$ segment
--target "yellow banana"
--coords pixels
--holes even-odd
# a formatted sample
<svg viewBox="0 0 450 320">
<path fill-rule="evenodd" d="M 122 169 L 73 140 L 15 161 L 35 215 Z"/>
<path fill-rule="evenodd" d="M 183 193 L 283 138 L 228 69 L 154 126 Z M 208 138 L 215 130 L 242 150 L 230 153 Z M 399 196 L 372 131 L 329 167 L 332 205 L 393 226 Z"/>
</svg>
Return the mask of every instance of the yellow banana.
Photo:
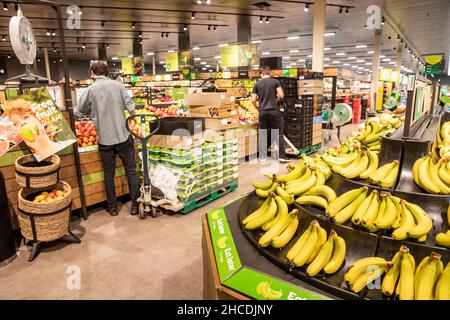
<svg viewBox="0 0 450 320">
<path fill-rule="evenodd" d="M 415 300 L 431 300 L 435 298 L 433 293 L 435 285 L 440 275 L 438 272 L 438 266 L 440 262 L 440 258 L 433 257 L 429 263 L 420 271 L 420 275 L 418 279 L 418 282 L 416 286 L 417 290 L 415 293 Z"/>
<path fill-rule="evenodd" d="M 267 190 L 271 188 L 273 184 L 273 179 L 270 179 L 265 182 L 261 182 L 253 181 L 252 184 L 255 189 Z"/>
<path fill-rule="evenodd" d="M 326 180 L 326 175 L 319 170 L 316 170 L 316 176 L 317 178 L 315 186 L 320 186 L 325 184 Z"/>
<path fill-rule="evenodd" d="M 278 185 L 275 181 L 270 188 L 271 189 L 266 190 L 258 189 L 255 190 L 255 193 L 261 198 L 265 198 L 269 197 L 269 194 L 275 192 Z"/>
<path fill-rule="evenodd" d="M 395 160 L 394 162 L 395 164 L 391 171 L 382 179 L 379 181 L 379 185 L 384 188 L 389 188 L 393 186 L 397 179 L 399 171 L 399 161 Z"/>
<path fill-rule="evenodd" d="M 415 266 L 414 257 L 408 252 L 402 253 L 401 262 L 400 276 L 399 283 L 400 289 L 399 300 L 414 300 L 414 294 L 415 296 L 414 287 L 414 274 Z"/>
<path fill-rule="evenodd" d="M 436 286 L 435 298 L 438 300 L 450 300 L 450 262 L 449 262 L 446 267 L 441 274 L 438 280 L 438 282 Z"/>
<path fill-rule="evenodd" d="M 312 174 L 312 170 L 311 170 L 308 165 L 305 170 L 305 172 L 302 176 L 297 179 L 289 181 L 285 183 L 286 187 L 290 186 L 291 185 L 302 183 L 309 179 L 310 178 Z"/>
<path fill-rule="evenodd" d="M 439 177 L 448 187 L 450 184 L 450 173 L 447 169 L 446 166 L 446 162 L 448 162 L 448 160 L 446 159 L 441 159 L 439 164 L 438 175 L 439 173 Z"/>
<path fill-rule="evenodd" d="M 431 181 L 431 177 L 429 175 L 429 165 L 431 157 L 427 156 L 425 160 L 422 161 L 419 167 L 419 173 L 418 173 L 420 184 L 430 193 L 438 194 L 440 193 L 440 189 Z"/>
<path fill-rule="evenodd" d="M 329 204 L 327 208 L 326 213 L 328 216 L 333 217 L 341 210 L 346 206 L 357 198 L 363 191 L 369 189 L 365 186 L 357 189 L 353 189 L 344 193 Z"/>
<path fill-rule="evenodd" d="M 291 219 L 288 225 L 284 231 L 279 235 L 272 239 L 272 247 L 277 248 L 281 248 L 285 247 L 295 234 L 297 230 L 299 224 L 299 220 L 298 215 L 299 211 L 295 208 L 291 213 Z"/>
<path fill-rule="evenodd" d="M 285 190 L 289 193 L 293 194 L 294 195 L 299 195 L 307 191 L 315 185 L 316 181 L 316 176 L 314 172 L 309 179 L 303 183 L 299 184 L 291 185 L 287 186 Z"/>
<path fill-rule="evenodd" d="M 370 175 L 368 179 L 371 184 L 376 184 L 386 177 L 396 164 L 395 162 L 390 162 L 380 167 Z"/>
<path fill-rule="evenodd" d="M 299 267 L 303 266 L 306 262 L 309 256 L 311 255 L 315 248 L 318 240 L 318 229 L 317 225 L 312 227 L 312 229 L 304 245 L 294 259 L 294 264 L 298 267 Z"/>
<path fill-rule="evenodd" d="M 349 284 L 353 284 L 360 276 L 378 267 L 386 267 L 391 265 L 391 263 L 380 257 L 366 257 L 368 258 L 363 258 L 355 262 L 349 269 L 344 276 L 344 280 Z"/>
<path fill-rule="evenodd" d="M 417 224 L 411 229 L 407 231 L 408 236 L 415 238 L 419 238 L 424 235 L 428 234 L 428 232 L 433 228 L 433 223 L 429 215 L 419 206 L 413 203 L 405 202 L 406 206 L 412 214 Z"/>
<path fill-rule="evenodd" d="M 364 153 L 360 161 L 356 167 L 351 171 L 349 171 L 344 174 L 343 174 L 345 178 L 349 179 L 353 179 L 359 176 L 368 169 L 369 163 L 369 158 L 367 153 Z"/>
<path fill-rule="evenodd" d="M 358 156 L 354 161 L 344 168 L 337 173 L 341 174 L 342 176 L 346 176 L 348 173 L 353 171 L 359 167 L 360 163 L 362 160 L 363 159 L 362 154 L 361 152 L 358 152 Z"/>
<path fill-rule="evenodd" d="M 317 233 L 318 235 L 316 245 L 313 251 L 309 256 L 306 262 L 306 264 L 310 264 L 314 259 L 317 255 L 320 250 L 326 241 L 327 239 L 327 234 L 325 229 L 320 226 L 320 224 L 318 224 L 317 227 Z"/>
<path fill-rule="evenodd" d="M 313 277 L 319 273 L 327 264 L 330 260 L 332 256 L 334 244 L 334 238 L 330 235 L 328 239 L 322 247 L 317 255 L 308 267 L 306 271 L 309 276 Z"/>
<path fill-rule="evenodd" d="M 416 160 L 413 166 L 412 172 L 413 176 L 413 179 L 416 184 L 423 189 L 425 189 L 425 188 L 420 181 L 419 174 L 419 169 L 422 162 L 426 160 L 426 157 L 422 157 L 424 158 L 418 158 L 420 159 Z"/>
<path fill-rule="evenodd" d="M 286 228 L 289 224 L 291 219 L 290 215 L 286 214 L 280 218 L 274 226 L 264 233 L 264 235 L 259 239 L 259 243 L 261 247 L 265 247 L 269 246 L 273 239 L 274 238 L 280 235 Z"/>
<path fill-rule="evenodd" d="M 390 195 L 389 195 L 384 198 L 385 204 L 385 209 L 383 215 L 378 215 L 376 220 L 374 224 L 374 226 L 380 229 L 387 229 L 391 227 L 394 223 L 397 217 L 397 209 L 395 205 L 393 200 L 391 199 Z"/>
<path fill-rule="evenodd" d="M 374 195 L 373 191 L 361 204 L 357 209 L 351 219 L 352 223 L 357 225 L 360 224 L 361 220 L 367 211 L 371 203 L 374 196 Z"/>
<path fill-rule="evenodd" d="M 256 210 L 252 213 L 247 216 L 243 221 L 243 223 L 244 225 L 255 218 L 259 217 L 265 213 L 268 208 L 270 203 L 273 198 L 269 197 L 270 198 L 267 198 L 261 207 Z"/>
<path fill-rule="evenodd" d="M 337 272 L 342 265 L 344 261 L 346 254 L 346 245 L 345 241 L 342 237 L 338 236 L 334 230 L 331 230 L 330 235 L 333 239 L 334 243 L 333 244 L 333 252 L 331 257 L 329 261 L 324 267 L 323 269 L 326 274 L 333 274 Z"/>
<path fill-rule="evenodd" d="M 415 225 L 414 217 L 410 211 L 407 207 L 406 207 L 404 199 L 401 203 L 402 209 L 402 219 L 400 225 L 401 226 L 392 232 L 392 237 L 397 240 L 402 240 L 406 239 L 408 235 L 408 231 L 409 231 L 416 226 Z"/>
<path fill-rule="evenodd" d="M 382 287 L 381 289 L 384 295 L 390 296 L 394 294 L 396 285 L 399 277 L 400 275 L 400 267 L 401 253 L 399 250 L 394 256 L 391 262 L 392 262 L 392 267 L 387 271 L 385 276 L 382 282 Z"/>
<path fill-rule="evenodd" d="M 445 248 L 450 248 L 450 230 L 445 233 L 438 233 L 435 238 L 435 242 L 440 246 L 447 247 Z"/>
<path fill-rule="evenodd" d="M 368 209 L 361 219 L 361 225 L 365 226 L 367 229 L 367 227 L 371 227 L 374 223 L 377 217 L 378 212 L 380 204 L 379 194 L 377 190 L 373 190 L 373 197 Z"/>
<path fill-rule="evenodd" d="M 433 184 L 439 188 L 441 194 L 450 194 L 450 188 L 443 182 L 439 176 L 439 168 L 438 164 L 434 164 L 430 157 L 429 162 L 429 176 Z"/>
<path fill-rule="evenodd" d="M 290 249 L 287 254 L 287 260 L 289 261 L 293 261 L 305 244 L 308 239 L 311 232 L 314 227 L 314 223 L 318 223 L 315 219 L 310 225 L 304 232 L 297 241 Z"/>
<path fill-rule="evenodd" d="M 265 212 L 260 216 L 256 218 L 251 220 L 246 224 L 245 223 L 245 228 L 249 230 L 254 230 L 261 227 L 261 226 L 270 221 L 274 218 L 277 212 L 277 205 L 274 199 L 272 201 L 271 199 L 269 206 Z"/>
<path fill-rule="evenodd" d="M 312 205 L 320 207 L 326 209 L 326 208 L 328 205 L 328 203 L 326 199 L 319 196 L 301 196 L 295 200 L 295 202 L 301 205 Z"/>
<path fill-rule="evenodd" d="M 277 205 L 277 213 L 274 219 L 262 225 L 262 230 L 267 231 L 273 227 L 276 224 L 284 217 L 288 215 L 288 206 L 284 200 L 279 196 L 275 196 L 275 201 Z"/>
<path fill-rule="evenodd" d="M 447 222 L 450 227 L 450 206 L 449 204 L 447 211 Z"/>
<path fill-rule="evenodd" d="M 358 208 L 363 202 L 366 198 L 367 193 L 367 189 L 366 189 L 353 201 L 344 208 L 337 213 L 333 218 L 334 221 L 339 224 L 343 224 L 344 223 L 352 217 Z"/>
<path fill-rule="evenodd" d="M 287 182 L 298 179 L 305 173 L 306 169 L 307 168 L 303 165 L 297 165 L 294 170 L 284 175 L 277 175 L 275 176 L 277 180 L 283 182 Z"/>
<path fill-rule="evenodd" d="M 392 228 L 395 229 L 399 228 L 401 223 L 402 215 L 401 199 L 397 197 L 391 195 L 390 198 L 393 201 L 396 208 L 396 217 L 395 221 L 392 225 Z"/>
<path fill-rule="evenodd" d="M 376 268 L 374 270 L 366 273 L 362 275 L 355 281 L 351 287 L 351 290 L 356 293 L 357 293 L 364 289 L 367 285 L 376 279 L 377 279 L 387 270 L 387 266 L 384 266 Z"/>
<path fill-rule="evenodd" d="M 368 150 L 367 153 L 369 161 L 369 165 L 366 170 L 359 175 L 359 178 L 363 179 L 367 179 L 371 174 L 377 170 L 379 161 L 378 160 L 378 155 L 373 151 L 372 150 Z"/>
<path fill-rule="evenodd" d="M 319 196 L 326 198 L 327 202 L 329 203 L 333 201 L 337 198 L 335 191 L 331 188 L 325 185 L 321 185 L 323 186 L 315 186 L 306 192 L 304 195 Z"/>
<path fill-rule="evenodd" d="M 355 151 L 347 155 L 342 155 L 339 157 L 334 157 L 324 154 L 321 158 L 331 167 L 336 166 L 334 165 L 341 166 L 346 166 L 348 165 L 355 160 L 358 156 L 358 152 Z"/>
<path fill-rule="evenodd" d="M 294 199 L 293 195 L 290 194 L 285 191 L 281 186 L 277 186 L 276 190 L 276 194 L 282 198 L 288 205 L 291 205 L 293 203 Z"/>
</svg>

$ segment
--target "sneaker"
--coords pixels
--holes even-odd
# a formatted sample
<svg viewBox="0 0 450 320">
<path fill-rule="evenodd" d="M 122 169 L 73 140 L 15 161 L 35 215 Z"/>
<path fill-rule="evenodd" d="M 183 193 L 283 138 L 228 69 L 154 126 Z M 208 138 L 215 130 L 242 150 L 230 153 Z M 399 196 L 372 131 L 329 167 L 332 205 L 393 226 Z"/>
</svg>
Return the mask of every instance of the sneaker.
<svg viewBox="0 0 450 320">
<path fill-rule="evenodd" d="M 115 208 L 109 208 L 105 210 L 112 216 L 117 216 L 119 214 L 117 208 L 118 207 L 113 207 Z"/>
<path fill-rule="evenodd" d="M 281 163 L 290 163 L 290 160 L 285 158 L 280 158 L 277 160 Z"/>
<path fill-rule="evenodd" d="M 131 205 L 130 214 L 133 215 L 138 215 L 139 211 L 139 204 L 137 203 L 132 203 Z"/>
</svg>

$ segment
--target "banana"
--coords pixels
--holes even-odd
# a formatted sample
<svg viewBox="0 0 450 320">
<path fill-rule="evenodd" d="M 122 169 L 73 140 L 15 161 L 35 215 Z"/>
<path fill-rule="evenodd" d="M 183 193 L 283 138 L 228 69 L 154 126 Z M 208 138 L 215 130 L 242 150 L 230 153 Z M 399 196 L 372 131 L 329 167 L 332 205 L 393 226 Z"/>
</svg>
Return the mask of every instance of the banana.
<svg viewBox="0 0 450 320">
<path fill-rule="evenodd" d="M 273 239 L 274 238 L 278 236 L 286 229 L 289 224 L 291 219 L 290 215 L 286 214 L 279 219 L 275 225 L 271 228 L 259 239 L 259 243 L 262 247 L 266 247 L 270 245 Z"/>
<path fill-rule="evenodd" d="M 285 183 L 286 187 L 292 185 L 302 183 L 309 179 L 311 176 L 313 174 L 311 169 L 307 165 L 305 172 L 302 176 L 297 179 L 289 181 Z"/>
<path fill-rule="evenodd" d="M 341 169 L 343 170 L 337 169 L 339 170 L 336 172 L 345 177 L 348 173 L 353 171 L 358 168 L 363 158 L 362 157 L 362 153 L 360 152 L 358 152 L 358 156 L 357 157 L 354 161 L 344 168 Z"/>
<path fill-rule="evenodd" d="M 308 239 L 311 232 L 314 227 L 314 223 L 318 223 L 315 219 L 314 221 L 312 221 L 309 227 L 304 232 L 297 241 L 290 249 L 287 254 L 287 260 L 289 261 L 293 261 L 305 244 Z"/>
<path fill-rule="evenodd" d="M 414 217 L 410 211 L 406 206 L 404 200 L 401 201 L 402 211 L 402 218 L 401 220 L 400 227 L 393 231 L 392 233 L 392 237 L 397 240 L 402 240 L 406 239 L 408 235 L 408 231 L 409 231 L 416 226 L 415 225 Z"/>
<path fill-rule="evenodd" d="M 304 195 L 319 196 L 326 198 L 327 202 L 330 203 L 336 199 L 337 197 L 335 191 L 331 188 L 325 185 L 321 185 L 323 186 L 315 186 L 306 192 Z"/>
<path fill-rule="evenodd" d="M 284 217 L 288 215 L 288 206 L 286 202 L 279 196 L 275 196 L 275 201 L 277 205 L 277 213 L 274 219 L 262 225 L 262 230 L 267 231 L 269 230 L 280 221 Z"/>
<path fill-rule="evenodd" d="M 245 223 L 245 228 L 249 230 L 254 230 L 260 227 L 274 218 L 277 212 L 277 204 L 273 198 L 270 202 L 269 206 L 266 210 L 262 215 L 251 220 L 246 224 Z M 274 196 L 272 193 L 273 197 L 274 199 Z"/>
<path fill-rule="evenodd" d="M 359 176 L 367 170 L 369 165 L 369 157 L 366 151 L 364 153 L 360 161 L 356 167 L 351 171 L 344 174 L 344 177 L 348 179 L 353 179 Z"/>
<path fill-rule="evenodd" d="M 244 225 L 248 223 L 249 221 L 254 219 L 264 214 L 268 208 L 270 203 L 273 198 L 269 197 L 268 197 L 260 208 L 259 208 L 252 213 L 247 216 L 243 221 L 243 223 Z"/>
<path fill-rule="evenodd" d="M 397 164 L 394 162 L 390 162 L 380 167 L 371 174 L 368 178 L 369 182 L 372 184 L 378 184 L 379 181 L 385 178 L 394 167 Z"/>
<path fill-rule="evenodd" d="M 425 160 L 422 161 L 419 167 L 419 170 L 418 175 L 420 183 L 424 188 L 426 190 L 430 193 L 438 194 L 440 193 L 440 189 L 431 181 L 431 177 L 429 175 L 429 166 L 431 157 L 428 155 Z"/>
<path fill-rule="evenodd" d="M 316 257 L 320 250 L 327 240 L 327 233 L 325 229 L 320 226 L 320 224 L 318 224 L 317 227 L 317 232 L 318 236 L 317 240 L 316 245 L 313 251 L 309 256 L 306 262 L 306 264 L 310 264 L 314 259 Z"/>
<path fill-rule="evenodd" d="M 316 221 L 316 224 L 312 229 L 304 245 L 294 259 L 294 264 L 298 267 L 300 267 L 304 265 L 309 257 L 313 252 L 316 246 L 318 239 L 318 224 Z"/>
<path fill-rule="evenodd" d="M 421 184 L 419 176 L 419 168 L 421 164 L 425 159 L 426 161 L 426 157 L 422 157 L 424 158 L 418 158 L 420 159 L 416 160 L 413 166 L 412 172 L 413 174 L 413 179 L 416 184 L 423 189 L 425 189 L 425 187 Z"/>
<path fill-rule="evenodd" d="M 252 186 L 256 189 L 267 190 L 271 188 L 273 184 L 273 179 L 270 179 L 265 182 L 260 182 L 254 181 L 252 182 Z"/>
<path fill-rule="evenodd" d="M 441 273 L 438 273 L 440 261 L 440 257 L 433 256 L 431 260 L 426 266 L 424 266 L 420 273 L 416 287 L 415 296 L 416 300 L 432 300 L 434 297 L 433 291 L 436 283 Z"/>
<path fill-rule="evenodd" d="M 343 194 L 330 203 L 329 204 L 327 208 L 326 213 L 328 216 L 333 217 L 341 210 L 346 206 L 353 201 L 364 191 L 368 189 L 366 186 L 357 189 L 353 189 Z"/>
<path fill-rule="evenodd" d="M 445 247 L 450 248 L 450 231 L 445 232 L 447 233 L 438 233 L 435 238 L 435 242 L 440 246 L 441 246 Z"/>
<path fill-rule="evenodd" d="M 272 247 L 277 248 L 281 248 L 285 247 L 295 234 L 297 230 L 299 224 L 299 220 L 298 216 L 299 212 L 296 208 L 291 213 L 291 219 L 288 225 L 284 231 L 279 235 L 272 239 Z"/>
<path fill-rule="evenodd" d="M 338 212 L 333 218 L 334 221 L 339 224 L 343 224 L 344 223 L 352 217 L 358 208 L 364 201 L 366 198 L 367 193 L 367 189 L 365 189 L 356 199 L 349 204 L 343 209 Z"/>
<path fill-rule="evenodd" d="M 391 263 L 380 257 L 366 257 L 368 258 L 363 258 L 355 262 L 349 269 L 344 276 L 344 280 L 349 284 L 353 284 L 360 276 L 370 271 L 370 269 L 386 267 L 391 265 Z"/>
<path fill-rule="evenodd" d="M 334 237 L 330 235 L 325 243 L 322 247 L 317 255 L 308 267 L 306 271 L 307 273 L 310 277 L 314 277 L 316 275 L 327 265 L 330 260 L 332 256 L 334 245 Z"/>
<path fill-rule="evenodd" d="M 366 170 L 359 175 L 359 178 L 363 179 L 367 179 L 371 174 L 377 170 L 379 161 L 378 159 L 378 155 L 374 152 L 372 150 L 368 150 L 367 153 L 369 161 L 369 165 Z"/>
<path fill-rule="evenodd" d="M 375 146 L 371 146 L 367 149 L 370 151 L 375 152 L 380 150 L 381 149 L 381 145 L 377 145 Z"/>
<path fill-rule="evenodd" d="M 377 217 L 378 211 L 380 204 L 379 194 L 377 190 L 373 190 L 373 192 L 372 192 L 374 195 L 367 211 L 363 216 L 361 219 L 361 225 L 365 226 L 366 228 L 371 227 L 374 223 Z"/>
<path fill-rule="evenodd" d="M 370 283 L 376 279 L 377 279 L 386 271 L 388 267 L 386 266 L 381 266 L 372 271 L 366 273 L 362 275 L 355 281 L 351 287 L 351 290 L 356 293 L 360 292 L 362 290 Z"/>
<path fill-rule="evenodd" d="M 450 262 L 449 262 L 446 267 L 441 274 L 438 280 L 438 282 L 436 286 L 435 298 L 438 300 L 450 300 Z"/>
<path fill-rule="evenodd" d="M 401 260 L 399 285 L 400 287 L 399 300 L 414 300 L 414 294 L 415 296 L 414 287 L 414 277 L 415 263 L 414 258 L 408 251 L 402 254 Z"/>
<path fill-rule="evenodd" d="M 295 200 L 295 202 L 301 205 L 312 205 L 326 209 L 328 205 L 328 203 L 326 199 L 319 196 L 301 196 Z"/>
<path fill-rule="evenodd" d="M 432 183 L 439 188 L 441 194 L 450 194 L 450 188 L 443 182 L 439 176 L 439 168 L 438 164 L 434 164 L 430 157 L 429 162 L 429 176 L 431 180 Z"/>
<path fill-rule="evenodd" d="M 407 231 L 408 237 L 419 238 L 424 235 L 428 234 L 428 232 L 433 228 L 433 223 L 429 215 L 419 206 L 415 204 L 404 201 L 406 206 L 412 214 L 417 224 L 411 229 Z"/>
<path fill-rule="evenodd" d="M 382 282 L 382 287 L 381 289 L 384 295 L 390 296 L 394 294 L 396 285 L 400 275 L 400 269 L 401 253 L 399 250 L 394 256 L 391 262 L 392 262 L 392 266 L 387 272 Z"/>
<path fill-rule="evenodd" d="M 293 203 L 294 199 L 293 195 L 290 194 L 285 191 L 281 186 L 277 186 L 276 190 L 276 194 L 282 198 L 288 205 L 291 205 Z"/>
<path fill-rule="evenodd" d="M 395 160 L 394 162 L 395 164 L 391 171 L 382 179 L 379 181 L 379 185 L 384 188 L 389 188 L 392 186 L 393 186 L 397 179 L 399 171 L 399 161 Z"/>
<path fill-rule="evenodd" d="M 313 173 L 309 179 L 303 183 L 299 184 L 291 185 L 287 186 L 285 190 L 289 193 L 293 194 L 294 195 L 298 195 L 303 193 L 307 191 L 315 185 L 317 179 L 315 173 Z"/>
<path fill-rule="evenodd" d="M 325 174 L 319 170 L 316 171 L 316 176 L 317 178 L 315 186 L 319 186 L 324 185 L 327 179 Z"/>
<path fill-rule="evenodd" d="M 447 222 L 450 227 L 450 206 L 449 204 L 447 211 Z"/>
<path fill-rule="evenodd" d="M 275 192 L 278 185 L 275 181 L 270 188 L 271 189 L 266 190 L 258 189 L 255 190 L 255 193 L 261 198 L 265 198 L 269 197 L 269 194 Z"/>
<path fill-rule="evenodd" d="M 401 223 L 402 215 L 401 199 L 397 197 L 393 196 L 390 196 L 391 200 L 394 202 L 396 209 L 396 217 L 395 221 L 392 225 L 392 228 L 395 229 L 399 228 Z"/>
<path fill-rule="evenodd" d="M 334 231 L 333 229 L 330 233 L 330 237 L 332 237 L 334 242 L 333 247 L 333 252 L 331 257 L 329 261 L 324 267 L 323 269 L 326 274 L 333 274 L 337 272 L 342 265 L 344 261 L 346 254 L 346 245 L 345 241 L 342 237 L 338 236 Z"/>
<path fill-rule="evenodd" d="M 351 219 L 352 223 L 357 225 L 360 224 L 361 220 L 367 211 L 370 205 L 375 194 L 372 192 L 361 204 L 357 209 L 353 215 L 353 216 Z"/>
<path fill-rule="evenodd" d="M 448 159 L 444 158 L 446 159 L 441 159 L 440 162 L 438 171 L 439 177 L 447 186 L 450 185 L 450 172 L 447 170 L 446 165 L 447 161 L 448 163 Z"/>
<path fill-rule="evenodd" d="M 306 168 L 302 163 L 301 165 L 297 165 L 295 169 L 288 173 L 284 175 L 276 175 L 275 178 L 279 181 L 283 182 L 287 182 L 298 179 L 305 173 L 306 169 Z"/>
<path fill-rule="evenodd" d="M 397 209 L 395 205 L 393 200 L 391 198 L 389 194 L 385 199 L 385 208 L 384 213 L 381 217 L 381 215 L 377 216 L 377 218 L 374 224 L 374 226 L 380 229 L 387 229 L 391 227 L 394 223 L 397 217 Z"/>
<path fill-rule="evenodd" d="M 326 164 L 331 167 L 336 166 L 342 166 L 344 167 L 348 165 L 354 161 L 358 156 L 358 153 L 359 152 L 355 151 L 347 155 L 342 155 L 339 157 L 334 157 L 324 154 L 322 157 Z"/>
</svg>

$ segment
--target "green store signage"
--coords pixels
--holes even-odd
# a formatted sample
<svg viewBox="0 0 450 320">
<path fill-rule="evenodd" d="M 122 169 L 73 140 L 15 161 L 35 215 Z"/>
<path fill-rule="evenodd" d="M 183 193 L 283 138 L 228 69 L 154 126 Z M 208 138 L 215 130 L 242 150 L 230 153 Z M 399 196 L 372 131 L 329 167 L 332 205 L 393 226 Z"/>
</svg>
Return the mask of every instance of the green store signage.
<svg viewBox="0 0 450 320">
<path fill-rule="evenodd" d="M 425 69 L 425 76 L 432 76 L 430 75 L 436 76 L 441 74 L 443 59 L 443 54 L 434 54 L 436 55 L 431 55 L 425 56 L 425 60 L 426 64 Z"/>
</svg>

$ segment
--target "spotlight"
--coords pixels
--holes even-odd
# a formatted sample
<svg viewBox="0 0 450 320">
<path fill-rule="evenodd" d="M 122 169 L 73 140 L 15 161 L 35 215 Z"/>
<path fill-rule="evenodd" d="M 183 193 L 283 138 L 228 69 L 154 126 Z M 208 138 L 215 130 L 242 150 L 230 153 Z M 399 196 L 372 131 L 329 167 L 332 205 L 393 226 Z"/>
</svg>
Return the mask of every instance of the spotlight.
<svg viewBox="0 0 450 320">
<path fill-rule="evenodd" d="M 206 0 L 206 4 L 209 5 L 211 4 L 211 0 Z"/>
<path fill-rule="evenodd" d="M 217 26 L 215 24 L 213 27 L 214 32 L 215 31 L 217 30 Z"/>
<path fill-rule="evenodd" d="M 161 34 L 161 38 L 163 38 L 164 37 L 164 33 L 162 32 Z"/>
<path fill-rule="evenodd" d="M 263 16 L 260 16 L 260 20 L 259 23 L 263 23 Z"/>
<path fill-rule="evenodd" d="M 212 30 L 211 29 L 211 25 L 208 25 L 208 31 Z"/>
<path fill-rule="evenodd" d="M 52 32 L 52 36 L 56 36 L 56 31 L 54 29 Z"/>
<path fill-rule="evenodd" d="M 201 5 L 202 4 L 202 0 L 198 0 L 197 3 Z"/>
<path fill-rule="evenodd" d="M 138 37 L 141 38 L 142 38 L 142 32 L 139 32 L 139 33 Z"/>
<path fill-rule="evenodd" d="M 110 47 L 108 43 L 106 43 L 106 48 L 109 49 L 109 47 Z"/>
<path fill-rule="evenodd" d="M 105 21 L 102 21 L 101 24 L 102 27 L 106 26 L 105 25 Z"/>
<path fill-rule="evenodd" d="M 400 39 L 400 42 L 403 43 L 403 39 Z"/>
<path fill-rule="evenodd" d="M 77 37 L 77 43 L 81 42 L 80 41 L 80 39 L 81 38 Z"/>
<path fill-rule="evenodd" d="M 165 35 L 167 37 L 169 37 L 169 33 L 167 31 Z"/>
<path fill-rule="evenodd" d="M 84 49 L 86 48 L 86 44 L 84 42 L 81 47 Z"/>
<path fill-rule="evenodd" d="M 4 34 L 2 37 L 2 41 L 6 41 L 6 36 Z"/>
<path fill-rule="evenodd" d="M 80 8 L 79 13 L 79 15 L 82 15 L 83 13 L 82 8 L 83 10 L 83 6 L 78 7 Z"/>
<path fill-rule="evenodd" d="M 270 21 L 270 17 L 266 17 L 266 23 L 267 25 Z"/>
<path fill-rule="evenodd" d="M 11 56 L 9 55 L 6 57 L 9 59 L 11 59 Z"/>
<path fill-rule="evenodd" d="M 133 22 L 131 28 L 134 29 L 136 28 L 136 26 L 135 22 Z"/>
<path fill-rule="evenodd" d="M 184 31 L 187 31 L 187 25 L 185 24 L 183 28 Z"/>
<path fill-rule="evenodd" d="M 385 19 L 383 15 L 381 24 L 384 25 L 385 23 Z"/>
<path fill-rule="evenodd" d="M 37 60 L 37 62 L 40 62 L 41 61 L 39 57 Z"/>
<path fill-rule="evenodd" d="M 196 17 L 196 14 L 197 13 L 193 12 L 191 14 L 191 18 L 193 21 Z"/>
<path fill-rule="evenodd" d="M 304 11 L 307 12 L 309 11 L 310 4 L 309 3 L 305 3 L 305 6 Z"/>
<path fill-rule="evenodd" d="M 140 44 L 142 45 L 143 44 L 143 40 L 140 40 L 139 43 Z"/>
<path fill-rule="evenodd" d="M 397 36 L 397 40 L 400 40 L 400 36 L 398 34 Z"/>
<path fill-rule="evenodd" d="M 346 7 L 345 12 L 347 14 L 351 13 L 350 12 L 350 8 L 348 7 Z"/>
<path fill-rule="evenodd" d="M 8 11 L 8 6 L 6 2 L 3 2 L 3 9 L 4 11 Z"/>
<path fill-rule="evenodd" d="M 46 35 L 48 36 L 52 35 L 51 34 L 50 30 L 47 30 Z"/>
<path fill-rule="evenodd" d="M 405 41 L 405 50 L 407 47 L 407 45 Z"/>
<path fill-rule="evenodd" d="M 58 51 L 55 49 L 53 49 L 53 52 L 56 53 Z"/>
<path fill-rule="evenodd" d="M 339 14 L 342 14 L 343 12 L 343 7 L 339 7 Z"/>
</svg>

